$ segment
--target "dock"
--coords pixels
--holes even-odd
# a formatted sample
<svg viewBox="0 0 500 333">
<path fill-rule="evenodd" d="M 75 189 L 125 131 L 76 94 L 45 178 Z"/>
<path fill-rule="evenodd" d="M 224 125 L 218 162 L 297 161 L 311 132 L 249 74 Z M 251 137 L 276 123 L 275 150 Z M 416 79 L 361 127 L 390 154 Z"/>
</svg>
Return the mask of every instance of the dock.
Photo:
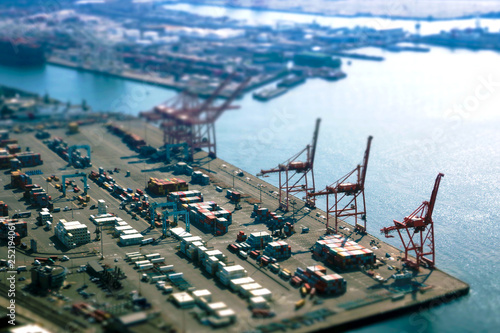
<svg viewBox="0 0 500 333">
<path fill-rule="evenodd" d="M 239 332 L 256 330 L 270 331 L 273 326 L 296 332 L 303 332 L 330 329 L 341 331 L 369 324 L 411 311 L 420 310 L 456 299 L 469 293 L 469 285 L 438 269 L 423 269 L 411 280 L 422 287 L 417 289 L 397 286 L 390 282 L 382 283 L 362 270 L 342 271 L 318 261 L 313 257 L 310 249 L 325 232 L 325 212 L 320 209 L 307 210 L 303 201 L 297 198 L 294 212 L 296 233 L 285 239 L 292 249 L 292 257 L 279 262 L 281 268 L 295 272 L 297 267 L 324 265 L 330 273 L 339 273 L 347 281 L 347 292 L 333 296 L 315 296 L 316 301 L 302 297 L 300 291 L 268 268 L 261 267 L 251 258 L 243 259 L 227 249 L 228 244 L 235 243 L 239 230 L 248 234 L 260 231 L 268 231 L 264 224 L 256 222 L 250 217 L 256 203 L 274 212 L 278 210 L 277 188 L 244 170 L 240 173 L 234 173 L 241 168 L 219 158 L 210 158 L 203 150 L 195 154 L 192 167 L 208 175 L 210 180 L 208 185 L 191 184 L 189 176 L 175 174 L 173 165 L 147 160 L 131 149 L 117 136 L 107 131 L 103 124 L 81 125 L 79 133 L 68 135 L 64 128 L 48 130 L 52 137 L 58 136 L 71 144 L 88 144 L 92 149 L 92 167 L 82 170 L 88 174 L 102 166 L 106 170 L 120 169 L 112 175 L 116 182 L 127 188 L 144 189 L 150 177 L 162 179 L 176 177 L 188 181 L 190 190 L 202 191 L 205 201 L 212 201 L 232 212 L 232 222 L 227 233 L 220 236 L 205 233 L 192 224 L 190 234 L 203 238 L 211 248 L 219 250 L 232 262 L 245 268 L 253 279 L 273 294 L 270 303 L 276 317 L 254 319 L 245 302 L 239 296 L 207 274 L 178 250 L 179 242 L 172 237 L 161 238 L 161 229 L 149 229 L 149 221 L 140 217 L 136 219 L 120 207 L 120 201 L 89 179 L 90 205 L 104 199 L 109 211 L 114 213 L 147 237 L 156 238 L 154 244 L 121 246 L 108 230 L 102 233 L 103 260 L 100 253 L 101 242 L 92 242 L 67 251 L 58 243 L 53 233 L 35 225 L 35 207 L 26 206 L 22 191 L 6 188 L 2 199 L 8 204 L 12 212 L 30 210 L 34 211 L 33 217 L 26 220 L 29 225 L 28 239 L 37 239 L 38 253 L 16 248 L 17 263 L 29 266 L 36 256 L 66 254 L 72 260 L 59 263 L 75 272 L 67 278 L 80 286 L 85 282 L 84 273 L 76 273 L 76 268 L 94 259 L 111 267 L 118 265 L 129 278 L 122 280 L 124 290 L 112 293 L 109 298 L 99 295 L 99 300 L 111 303 L 110 312 L 118 315 L 123 314 L 119 294 L 126 294 L 137 289 L 152 305 L 152 311 L 157 311 L 166 323 L 179 331 L 208 332 L 213 330 L 194 319 L 189 310 L 179 309 L 169 302 L 167 295 L 160 294 L 154 284 L 140 283 L 140 274 L 129 265 L 124 263 L 125 253 L 140 251 L 144 253 L 159 253 L 168 265 L 173 265 L 195 288 L 211 290 L 213 300 L 225 302 L 236 313 L 237 319 L 233 324 L 221 329 L 225 332 Z M 74 198 L 79 194 L 69 192 L 65 198 L 46 178 L 51 175 L 73 174 L 79 171 L 67 166 L 66 162 L 31 133 L 11 134 L 23 149 L 29 145 L 31 151 L 41 153 L 44 165 L 23 169 L 23 171 L 38 170 L 42 173 L 32 176 L 33 182 L 42 186 L 53 199 L 54 207 L 62 208 L 60 212 L 53 212 L 54 220 L 79 221 L 87 225 L 93 235 L 96 228 L 88 217 L 97 211 L 79 206 Z M 374 271 L 386 281 L 396 272 L 388 267 L 401 268 L 400 250 L 384 242 L 372 233 L 379 233 L 368 224 L 368 235 L 354 234 L 351 225 L 340 221 L 342 235 L 373 251 L 382 264 Z M 138 119 L 112 122 L 146 139 L 149 145 L 156 147 L 163 145 L 161 130 Z M 237 191 L 242 194 L 241 209 L 236 210 L 225 194 L 228 189 Z M 27 294 L 26 298 L 36 298 L 37 303 L 56 308 L 51 315 L 57 317 L 57 311 L 64 303 L 50 303 L 47 299 Z M 79 296 L 74 287 L 60 292 L 77 302 Z M 161 319 L 155 318 L 152 323 L 143 323 L 133 329 L 148 330 Z M 29 272 L 24 272 L 18 276 L 26 276 L 26 281 L 17 283 L 18 290 L 31 281 Z M 1 172 L 0 179 L 4 184 L 10 184 L 10 172 Z M 165 197 L 152 195 L 149 200 L 160 203 L 165 201 Z M 7 257 L 7 247 L 0 247 L 1 258 Z M 300 233 L 300 226 L 309 227 L 309 233 Z M 292 219 L 292 211 L 281 215 L 286 219 Z M 26 311 L 38 311 L 25 302 Z M 305 303 L 296 309 L 295 304 L 303 299 Z M 184 222 L 180 221 L 178 226 L 185 228 Z M 91 324 L 83 323 L 87 330 Z M 87 281 L 92 289 L 95 285 Z"/>
</svg>

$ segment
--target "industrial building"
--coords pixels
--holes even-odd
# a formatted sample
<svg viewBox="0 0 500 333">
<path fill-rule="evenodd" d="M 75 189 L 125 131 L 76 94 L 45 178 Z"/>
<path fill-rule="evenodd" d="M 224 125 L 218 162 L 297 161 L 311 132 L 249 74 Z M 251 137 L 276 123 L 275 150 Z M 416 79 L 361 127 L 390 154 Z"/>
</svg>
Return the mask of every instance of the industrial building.
<svg viewBox="0 0 500 333">
<path fill-rule="evenodd" d="M 54 230 L 56 236 L 66 247 L 71 248 L 84 244 L 89 243 L 91 239 L 91 235 L 86 225 L 76 221 L 67 222 L 65 219 L 60 219 Z"/>
<path fill-rule="evenodd" d="M 55 290 L 61 287 L 65 281 L 68 270 L 64 266 L 53 265 L 51 266 L 40 266 L 31 270 L 31 278 L 32 280 L 31 285 L 38 290 L 43 291 L 51 290 Z"/>
</svg>

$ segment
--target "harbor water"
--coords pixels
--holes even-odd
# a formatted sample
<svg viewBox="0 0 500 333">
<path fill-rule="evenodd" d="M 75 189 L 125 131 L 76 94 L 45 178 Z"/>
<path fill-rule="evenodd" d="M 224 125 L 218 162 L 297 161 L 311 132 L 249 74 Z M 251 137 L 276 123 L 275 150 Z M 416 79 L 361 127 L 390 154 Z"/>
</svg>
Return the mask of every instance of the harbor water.
<svg viewBox="0 0 500 333">
<path fill-rule="evenodd" d="M 336 83 L 314 79 L 267 103 L 256 101 L 248 94 L 238 102 L 240 109 L 226 112 L 217 123 L 218 157 L 254 174 L 285 161 L 311 141 L 315 117 L 322 117 L 315 167 L 317 189 L 329 185 L 361 163 L 368 135 L 374 135 L 366 184 L 368 232 L 379 236 L 378 230 L 409 214 L 430 196 L 435 177 L 440 172 L 444 173 L 434 213 L 438 267 L 472 285 L 470 295 L 430 310 L 407 315 L 355 330 L 360 332 L 493 332 L 500 327 L 500 316 L 496 315 L 500 307 L 499 259 L 496 247 L 500 234 L 498 226 L 500 199 L 500 66 L 500 54 L 489 51 L 451 50 L 432 46 L 430 53 L 390 53 L 375 49 L 362 49 L 360 53 L 385 56 L 384 62 L 352 60 L 350 66 L 344 62 L 343 69 L 349 77 Z M 150 85 L 49 65 L 39 69 L 0 68 L 0 84 L 42 94 L 48 93 L 57 99 L 79 103 L 84 99 L 95 110 L 110 110 L 136 114 L 172 97 L 176 92 Z M 398 238 L 386 240 L 399 247 Z M 277 179 L 271 177 L 264 180 L 277 184 Z M 325 201 L 319 200 L 318 206 L 324 210 Z"/>
</svg>

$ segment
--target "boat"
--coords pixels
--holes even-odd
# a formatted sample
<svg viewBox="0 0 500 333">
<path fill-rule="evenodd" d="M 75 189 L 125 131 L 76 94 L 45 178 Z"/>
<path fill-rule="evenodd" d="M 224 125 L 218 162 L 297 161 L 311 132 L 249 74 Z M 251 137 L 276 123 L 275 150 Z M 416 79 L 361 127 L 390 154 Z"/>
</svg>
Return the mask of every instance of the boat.
<svg viewBox="0 0 500 333">
<path fill-rule="evenodd" d="M 254 98 L 261 101 L 267 101 L 276 97 L 280 96 L 288 91 L 288 89 L 283 87 L 278 87 L 276 88 L 266 88 L 259 91 L 253 93 L 253 98 Z"/>
<path fill-rule="evenodd" d="M 277 84 L 277 87 L 291 88 L 301 84 L 305 82 L 307 77 L 303 76 L 292 75 L 294 74 L 290 75 L 285 78 Z"/>
<path fill-rule="evenodd" d="M 348 75 L 347 74 L 339 70 L 334 70 L 336 71 L 328 71 L 322 74 L 321 77 L 322 78 L 329 81 L 336 81 L 344 78 Z"/>
<path fill-rule="evenodd" d="M 45 56 L 44 49 L 41 45 L 23 38 L 16 39 L 0 38 L 0 64 L 11 66 L 39 66 L 45 64 Z"/>
</svg>

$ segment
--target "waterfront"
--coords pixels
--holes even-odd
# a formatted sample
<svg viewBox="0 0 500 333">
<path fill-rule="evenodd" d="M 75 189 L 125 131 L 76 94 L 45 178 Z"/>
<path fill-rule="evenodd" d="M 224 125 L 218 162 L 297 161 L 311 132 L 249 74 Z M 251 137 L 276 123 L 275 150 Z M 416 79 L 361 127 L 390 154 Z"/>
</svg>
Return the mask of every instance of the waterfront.
<svg viewBox="0 0 500 333">
<path fill-rule="evenodd" d="M 267 10 L 261 11 L 249 9 L 202 5 L 196 5 L 181 3 L 179 4 L 165 5 L 164 7 L 168 9 L 182 11 L 205 16 L 217 17 L 221 17 L 225 16 L 233 19 L 246 21 L 247 24 L 262 25 L 270 25 L 274 26 L 278 24 L 287 25 L 294 23 L 310 24 L 314 22 L 323 26 L 336 27 L 345 27 L 352 28 L 365 26 L 379 30 L 384 29 L 401 28 L 412 33 L 416 32 L 415 25 L 417 22 L 421 24 L 420 31 L 421 35 L 438 33 L 443 30 L 447 31 L 454 28 L 458 28 L 462 29 L 476 26 L 476 19 L 454 19 L 430 22 L 423 20 L 401 19 L 394 19 L 375 17 L 343 17 L 293 13 Z M 489 27 L 491 32 L 496 32 L 500 30 L 500 20 L 494 19 L 480 19 L 481 25 Z M 390 6 L 386 9 L 390 12 Z"/>
<path fill-rule="evenodd" d="M 500 104 L 500 87 L 494 84 L 490 95 L 481 99 L 476 109 L 471 103 L 470 112 L 449 113 L 456 104 L 473 102 L 479 85 L 483 94 L 489 90 L 481 81 L 491 76 L 494 82 L 500 82 L 500 73 L 495 65 L 500 56 L 493 52 L 450 51 L 442 48 L 432 48 L 430 53 L 383 53 L 379 50 L 361 50 L 366 53 L 386 56 L 386 61 L 379 63 L 352 60 L 352 66 L 343 66 L 349 78 L 338 82 L 311 80 L 285 95 L 267 103 L 259 103 L 247 95 L 239 102 L 241 109 L 227 112 L 217 124 L 218 156 L 254 174 L 262 168 L 271 167 L 285 160 L 311 140 L 315 116 L 323 117 L 315 169 L 318 187 L 334 181 L 361 161 L 367 135 L 374 135 L 373 148 L 367 178 L 367 198 L 369 231 L 376 234 L 376 230 L 391 224 L 392 219 L 401 219 L 429 197 L 433 179 L 439 171 L 445 173 L 435 211 L 438 267 L 472 285 L 470 296 L 417 315 L 406 316 L 365 328 L 360 331 L 470 331 L 480 329 L 491 331 L 500 324 L 497 315 L 498 299 L 490 296 L 498 292 L 495 265 L 497 259 L 493 245 L 499 234 L 494 224 L 498 219 L 498 166 L 500 137 L 498 133 L 499 117 L 496 105 Z M 77 103 L 84 99 L 96 110 L 110 110 L 137 113 L 175 95 L 172 91 L 138 83 L 52 66 L 39 69 L 24 69 L 0 68 L 0 84 L 13 86 L 42 94 L 48 92 L 52 97 Z M 389 239 L 390 243 L 400 246 L 397 239 Z"/>
</svg>

